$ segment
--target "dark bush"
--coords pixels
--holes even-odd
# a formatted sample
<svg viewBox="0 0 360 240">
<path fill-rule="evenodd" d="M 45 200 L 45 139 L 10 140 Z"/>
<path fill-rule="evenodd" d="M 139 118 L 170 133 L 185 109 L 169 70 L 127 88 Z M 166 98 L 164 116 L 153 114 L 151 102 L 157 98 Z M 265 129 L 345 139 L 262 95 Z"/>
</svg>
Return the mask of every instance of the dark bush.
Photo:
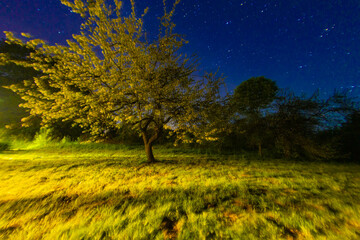
<svg viewBox="0 0 360 240">
<path fill-rule="evenodd" d="M 10 144 L 8 143 L 0 142 L 0 152 L 3 151 L 11 149 L 10 148 Z"/>
</svg>

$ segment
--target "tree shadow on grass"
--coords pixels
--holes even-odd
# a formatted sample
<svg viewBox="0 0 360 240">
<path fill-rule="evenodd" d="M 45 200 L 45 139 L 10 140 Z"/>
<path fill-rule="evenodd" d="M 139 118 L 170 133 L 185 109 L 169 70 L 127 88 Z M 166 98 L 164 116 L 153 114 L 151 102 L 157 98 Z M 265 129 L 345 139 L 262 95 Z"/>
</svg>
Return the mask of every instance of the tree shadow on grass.
<svg viewBox="0 0 360 240">
<path fill-rule="evenodd" d="M 250 213 L 262 214 L 268 211 L 272 211 L 273 201 L 276 196 L 272 195 L 271 190 L 267 189 L 260 185 L 248 185 L 243 188 L 238 186 L 232 186 L 228 189 L 220 185 L 216 187 L 212 186 L 206 187 L 207 186 L 185 188 L 169 186 L 163 186 L 158 189 L 146 188 L 140 192 L 133 192 L 128 189 L 105 191 L 95 194 L 68 194 L 54 191 L 34 198 L 25 198 L 0 201 L 0 214 L 4 213 L 3 221 L 14 222 L 24 214 L 34 213 L 34 217 L 31 218 L 31 222 L 51 221 L 52 218 L 61 223 L 65 223 L 79 214 L 86 212 L 91 212 L 87 216 L 95 217 L 96 213 L 101 209 L 125 216 L 126 216 L 128 225 L 131 221 L 143 221 L 146 217 L 147 212 L 156 209 L 157 207 L 170 204 L 172 206 L 160 216 L 158 229 L 163 232 L 164 236 L 171 239 L 176 239 L 179 233 L 177 227 L 177 222 L 181 219 L 187 219 L 189 213 L 201 216 L 204 212 L 213 211 L 217 212 L 221 209 L 232 209 L 232 211 L 245 212 L 250 211 Z M 298 233 L 290 228 L 286 228 L 272 218 L 266 219 L 279 228 L 284 235 L 295 239 Z M 10 238 L 13 233 L 22 229 L 21 225 L 18 226 L 6 225 L 0 229 L 0 237 L 1 234 Z M 306 207 L 302 202 L 292 202 L 291 207 L 283 205 L 280 210 L 286 212 L 295 208 L 298 210 Z M 144 214 L 136 218 L 129 213 L 135 207 L 144 208 Z M 220 216 L 218 221 L 223 221 Z M 126 224 L 121 228 L 127 228 Z M 259 201 L 260 198 L 265 202 Z M 91 222 L 88 218 L 86 221 Z M 25 225 L 30 223 L 24 222 Z"/>
<path fill-rule="evenodd" d="M 53 168 L 57 169 L 59 168 L 63 168 L 62 171 L 66 171 L 75 170 L 78 168 L 106 168 L 110 167 L 119 168 L 126 168 L 137 171 L 143 168 L 147 167 L 176 166 L 195 166 L 214 167 L 218 164 L 214 159 L 210 158 L 203 158 L 199 160 L 193 158 L 189 159 L 179 158 L 171 158 L 173 159 L 162 158 L 153 163 L 145 161 L 143 161 L 141 157 L 137 158 L 131 157 L 107 157 L 94 159 L 88 158 L 73 159 L 64 157 L 64 159 L 59 159 L 53 160 L 42 157 L 36 157 L 32 159 L 28 159 L 27 160 L 25 156 L 23 159 L 15 161 L 21 161 L 26 164 L 20 168 L 19 167 L 19 171 L 23 172 L 44 170 Z M 227 161 L 223 161 L 222 164 L 227 165 Z M 232 164 L 229 162 L 230 166 Z"/>
<path fill-rule="evenodd" d="M 34 150 L 27 150 L 23 149 L 19 149 L 17 150 L 10 150 L 0 151 L 0 153 L 8 155 L 17 155 L 29 153 L 34 152 Z"/>
<path fill-rule="evenodd" d="M 55 191 L 33 198 L 25 198 L 0 201 L 0 213 L 4 213 L 4 221 L 14 222 L 23 215 L 32 213 L 35 215 L 31 218 L 31 222 L 50 221 L 45 219 L 48 215 L 48 219 L 60 218 L 61 222 L 67 222 L 77 215 L 87 211 L 96 212 L 100 209 L 104 208 L 122 215 L 126 215 L 130 222 L 133 216 L 127 214 L 132 207 L 145 206 L 145 211 L 153 210 L 162 205 L 172 203 L 173 207 L 168 210 L 161 218 L 159 229 L 162 229 L 165 235 L 172 239 L 176 238 L 177 233 L 176 224 L 180 218 L 186 218 L 189 211 L 199 214 L 227 201 L 231 201 L 237 195 L 233 193 L 227 195 L 222 192 L 222 196 L 215 197 L 216 194 L 212 188 L 204 189 L 199 193 L 196 188 L 187 189 L 167 187 L 169 188 L 153 189 L 148 188 L 141 192 L 134 193 L 129 190 L 121 190 L 105 191 L 101 193 L 92 195 L 90 194 L 86 195 L 72 194 L 73 195 L 63 194 Z M 21 231 L 21 226 L 15 229 L 8 226 L 0 229 L 2 233 L 9 236 L 15 231 Z M 185 207 L 186 202 L 198 203 L 200 199 L 202 201 L 193 206 L 189 206 Z M 209 197 L 210 193 L 214 197 Z M 24 221 L 24 225 L 29 224 Z M 141 222 L 141 219 L 136 220 Z"/>
</svg>

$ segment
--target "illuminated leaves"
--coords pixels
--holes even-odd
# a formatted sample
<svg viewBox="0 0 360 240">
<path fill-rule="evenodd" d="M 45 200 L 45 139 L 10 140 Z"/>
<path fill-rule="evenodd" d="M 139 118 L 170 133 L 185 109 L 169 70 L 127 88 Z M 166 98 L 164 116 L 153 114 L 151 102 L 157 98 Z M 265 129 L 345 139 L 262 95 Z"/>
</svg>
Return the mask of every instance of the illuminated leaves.
<svg viewBox="0 0 360 240">
<path fill-rule="evenodd" d="M 12 33 L 7 33 L 8 39 L 25 45 L 35 50 L 30 57 L 31 61 L 23 64 L 27 64 L 43 73 L 43 77 L 35 78 L 33 83 L 23 88 L 13 87 L 23 98 L 26 102 L 23 106 L 31 109 L 31 114 L 40 115 L 45 123 L 54 119 L 61 119 L 72 120 L 91 130 L 93 135 L 101 135 L 109 128 L 119 128 L 124 124 L 132 125 L 134 129 L 143 135 L 145 144 L 152 144 L 162 133 L 164 125 L 178 131 L 180 139 L 184 132 L 191 131 L 193 135 L 197 135 L 208 140 L 214 140 L 208 121 L 206 110 L 219 99 L 219 88 L 222 83 L 222 78 L 217 78 L 213 75 L 200 79 L 195 80 L 191 75 L 196 69 L 195 60 L 182 55 L 179 51 L 186 41 L 177 34 L 173 33 L 174 24 L 171 19 L 174 13 L 175 8 L 179 1 L 175 1 L 171 10 L 167 11 L 164 4 L 165 12 L 160 21 L 159 39 L 149 43 L 145 36 L 146 31 L 143 27 L 143 17 L 148 12 L 147 8 L 139 18 L 135 11 L 135 3 L 131 0 L 132 8 L 131 16 L 122 16 L 120 10 L 122 6 L 122 1 L 115 1 L 115 7 L 107 5 L 101 0 L 88 2 L 61 0 L 64 4 L 83 17 L 85 21 L 81 26 L 81 33 L 73 36 L 73 40 L 67 40 L 67 46 L 56 45 L 52 46 L 38 39 L 29 40 L 25 43 L 14 37 Z M 200 130 L 204 125 L 208 125 L 209 134 L 203 134 Z"/>
</svg>

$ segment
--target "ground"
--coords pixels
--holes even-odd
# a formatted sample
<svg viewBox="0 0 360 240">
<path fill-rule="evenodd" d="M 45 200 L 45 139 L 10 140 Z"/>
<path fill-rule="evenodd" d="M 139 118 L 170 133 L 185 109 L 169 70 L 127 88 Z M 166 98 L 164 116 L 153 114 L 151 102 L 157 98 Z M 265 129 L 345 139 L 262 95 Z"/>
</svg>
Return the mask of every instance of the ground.
<svg viewBox="0 0 360 240">
<path fill-rule="evenodd" d="M 259 159 L 246 155 L 215 155 L 155 147 L 154 152 L 159 161 L 153 164 L 147 164 L 144 150 L 140 147 L 96 147 L 77 144 L 63 147 L 4 151 L 0 155 L 0 239 L 7 239 L 263 239 L 360 239 L 360 166 L 355 164 L 297 162 L 289 160 Z"/>
</svg>

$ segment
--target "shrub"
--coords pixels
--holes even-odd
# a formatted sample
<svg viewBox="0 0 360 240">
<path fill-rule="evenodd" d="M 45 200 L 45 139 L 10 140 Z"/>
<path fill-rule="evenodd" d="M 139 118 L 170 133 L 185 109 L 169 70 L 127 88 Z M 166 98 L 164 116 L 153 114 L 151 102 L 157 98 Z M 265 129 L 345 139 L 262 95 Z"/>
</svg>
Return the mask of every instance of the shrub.
<svg viewBox="0 0 360 240">
<path fill-rule="evenodd" d="M 9 143 L 1 142 L 0 143 L 0 152 L 3 151 L 11 149 L 10 148 L 10 144 Z"/>
</svg>

